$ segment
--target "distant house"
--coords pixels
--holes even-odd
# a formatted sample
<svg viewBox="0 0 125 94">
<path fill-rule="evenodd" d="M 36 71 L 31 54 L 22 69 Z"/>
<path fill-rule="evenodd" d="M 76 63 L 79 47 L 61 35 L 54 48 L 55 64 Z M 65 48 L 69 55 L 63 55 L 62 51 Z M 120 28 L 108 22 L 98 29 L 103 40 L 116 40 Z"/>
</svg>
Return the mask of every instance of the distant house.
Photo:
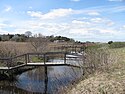
<svg viewBox="0 0 125 94">
<path fill-rule="evenodd" d="M 54 40 L 54 43 L 58 43 L 65 42 L 65 40 Z"/>
</svg>

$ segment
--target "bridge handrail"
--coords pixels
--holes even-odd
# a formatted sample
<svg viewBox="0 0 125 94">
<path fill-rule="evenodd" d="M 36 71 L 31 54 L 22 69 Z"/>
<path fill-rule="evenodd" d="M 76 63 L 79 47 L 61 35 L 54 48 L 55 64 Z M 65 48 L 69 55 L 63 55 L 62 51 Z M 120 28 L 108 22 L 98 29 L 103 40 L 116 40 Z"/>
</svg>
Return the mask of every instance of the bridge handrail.
<svg viewBox="0 0 125 94">
<path fill-rule="evenodd" d="M 11 68 L 15 68 L 21 66 L 28 65 L 28 64 L 33 62 L 31 61 L 30 63 L 30 58 L 31 60 L 30 55 L 43 55 L 43 61 L 44 65 L 46 65 L 46 61 L 47 63 L 46 58 L 49 56 L 46 56 L 50 54 L 50 56 L 54 54 L 61 54 L 64 56 L 60 56 L 64 59 L 64 64 L 68 64 L 66 63 L 67 59 L 67 58 L 71 58 L 67 56 L 70 55 L 68 52 L 46 52 L 44 53 L 27 53 L 15 56 L 14 57 L 0 58 L 0 61 L 2 64 L 3 63 L 7 64 L 4 66 L 6 66 L 10 69 Z M 77 56 L 75 57 L 70 57 L 73 58 L 77 58 Z M 5 62 L 2 62 L 1 61 L 3 61 Z M 58 58 L 58 55 L 57 56 Z"/>
<path fill-rule="evenodd" d="M 9 60 L 11 58 L 0 58 L 0 61 L 5 60 Z"/>
<path fill-rule="evenodd" d="M 20 57 L 27 55 L 42 55 L 55 54 L 67 54 L 67 52 L 45 52 L 43 53 L 27 53 L 15 56 L 11 57 L 0 58 L 0 60 L 8 60 Z"/>
</svg>

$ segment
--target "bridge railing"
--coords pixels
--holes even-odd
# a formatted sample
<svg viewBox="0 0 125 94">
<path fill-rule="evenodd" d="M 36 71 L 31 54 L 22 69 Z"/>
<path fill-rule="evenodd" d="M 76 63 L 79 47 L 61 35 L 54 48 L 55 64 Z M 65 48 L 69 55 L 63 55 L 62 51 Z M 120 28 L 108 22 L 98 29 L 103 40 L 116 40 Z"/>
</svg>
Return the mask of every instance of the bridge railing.
<svg viewBox="0 0 125 94">
<path fill-rule="evenodd" d="M 13 56 L 15 57 L 4 58 L 0 58 L 0 67 L 8 67 L 9 68 L 17 66 L 23 65 L 27 63 L 27 54 L 22 54 L 24 55 Z"/>
<path fill-rule="evenodd" d="M 60 59 L 60 61 L 60 63 L 62 59 L 63 63 L 65 60 L 65 53 L 63 52 L 48 52 L 46 53 L 28 53 L 27 56 L 27 63 L 42 63 L 46 64 L 51 62 L 52 63 L 59 63 L 59 62 L 57 59 Z M 58 61 L 58 62 L 57 62 L 57 61 Z"/>
<path fill-rule="evenodd" d="M 27 63 L 25 64 L 30 63 L 43 62 L 43 58 L 44 54 L 42 53 L 28 53 L 27 52 L 26 57 L 25 61 L 26 59 L 25 63 Z"/>
<path fill-rule="evenodd" d="M 9 58 L 1 58 L 0 61 L 0 67 L 8 67 L 9 65 Z"/>
<path fill-rule="evenodd" d="M 38 64 L 42 63 L 40 64 L 76 64 L 76 62 L 81 62 L 77 60 L 81 60 L 79 58 L 79 56 L 75 56 L 70 54 L 69 56 L 66 52 L 47 52 L 45 53 L 29 53 L 21 55 L 15 56 L 16 57 L 4 58 L 0 59 L 0 67 L 6 67 L 10 68 L 11 67 L 15 67 L 23 65 L 26 65 L 30 63 L 31 65 L 31 63 L 33 64 L 37 63 Z"/>
<path fill-rule="evenodd" d="M 39 63 L 50 64 L 51 61 L 51 64 L 62 63 L 66 63 L 66 53 L 64 52 L 48 52 L 46 53 L 29 53 L 25 54 L 12 57 L 8 58 L 1 58 L 0 61 L 0 67 L 6 67 L 11 68 L 9 67 L 14 67 L 18 66 L 26 64 L 25 65 L 28 63 Z"/>
<path fill-rule="evenodd" d="M 55 53 L 50 52 L 48 53 L 45 54 L 45 55 L 47 62 L 45 63 L 53 62 L 51 63 L 57 64 L 66 63 L 66 53 L 64 52 L 53 52 Z"/>
<path fill-rule="evenodd" d="M 82 55 L 81 53 L 81 55 L 77 54 L 67 54 L 66 57 L 66 64 L 68 65 L 75 66 L 79 66 L 79 67 L 83 64 Z"/>
<path fill-rule="evenodd" d="M 13 57 L 12 57 L 9 59 L 10 65 L 9 67 L 14 67 L 20 65 L 26 64 L 27 62 L 27 54 L 22 54 L 24 55 L 20 55 Z"/>
</svg>

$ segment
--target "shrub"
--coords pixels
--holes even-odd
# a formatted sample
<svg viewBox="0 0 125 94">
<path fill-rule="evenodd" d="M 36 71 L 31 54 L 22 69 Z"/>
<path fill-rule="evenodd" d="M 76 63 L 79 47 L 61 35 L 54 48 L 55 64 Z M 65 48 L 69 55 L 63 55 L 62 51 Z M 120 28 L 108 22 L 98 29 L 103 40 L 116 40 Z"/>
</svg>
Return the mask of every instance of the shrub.
<svg viewBox="0 0 125 94">
<path fill-rule="evenodd" d="M 107 72 L 108 68 L 108 59 L 109 53 L 107 49 L 108 48 L 96 47 L 90 47 L 92 48 L 87 48 L 85 51 L 84 55 L 83 56 L 83 67 L 82 65 L 84 72 L 85 73 L 89 74 L 94 72 L 97 71 L 105 71 L 106 70 Z"/>
<path fill-rule="evenodd" d="M 113 42 L 114 41 L 109 41 L 108 44 L 112 44 Z"/>
</svg>

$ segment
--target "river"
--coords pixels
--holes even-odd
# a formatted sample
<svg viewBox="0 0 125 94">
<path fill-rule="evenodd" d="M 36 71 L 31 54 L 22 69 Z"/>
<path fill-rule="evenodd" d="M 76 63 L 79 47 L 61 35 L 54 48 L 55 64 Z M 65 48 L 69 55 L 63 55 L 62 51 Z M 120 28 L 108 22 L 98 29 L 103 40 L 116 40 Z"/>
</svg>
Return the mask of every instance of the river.
<svg viewBox="0 0 125 94">
<path fill-rule="evenodd" d="M 30 70 L 21 74 L 16 76 L 15 80 L 13 81 L 4 80 L 0 81 L 0 94 L 58 94 L 63 88 L 63 87 L 67 86 L 71 84 L 76 80 L 80 78 L 82 75 L 82 70 L 79 68 L 72 67 L 68 66 L 49 66 L 47 67 L 38 67 L 32 70 Z"/>
</svg>

